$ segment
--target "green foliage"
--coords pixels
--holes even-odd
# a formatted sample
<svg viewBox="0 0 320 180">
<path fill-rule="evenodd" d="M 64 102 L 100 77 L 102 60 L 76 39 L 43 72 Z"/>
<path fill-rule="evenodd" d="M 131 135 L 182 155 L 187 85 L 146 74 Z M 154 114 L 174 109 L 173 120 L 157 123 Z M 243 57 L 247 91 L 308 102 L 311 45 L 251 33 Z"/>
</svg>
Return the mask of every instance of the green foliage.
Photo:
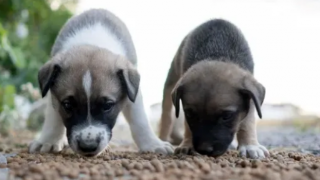
<svg viewBox="0 0 320 180">
<path fill-rule="evenodd" d="M 38 91 L 37 73 L 40 68 L 45 62 L 49 60 L 51 48 L 60 29 L 63 25 L 73 14 L 66 7 L 77 4 L 77 0 L 66 0 L 64 3 L 63 0 L 0 0 L 0 135 L 8 135 L 11 129 L 18 126 L 21 116 L 17 110 L 14 103 L 16 94 L 22 95 L 32 101 L 38 100 L 36 98 L 41 98 Z M 61 2 L 62 4 L 53 10 L 51 7 L 52 3 L 56 5 Z M 36 125 L 32 124 L 32 127 Z"/>
<path fill-rule="evenodd" d="M 14 111 L 11 110 L 14 108 L 14 98 L 16 91 L 16 90 L 15 86 L 11 85 L 7 85 L 5 86 L 0 86 L 0 112 L 3 112 L 1 113 L 0 114 L 0 135 L 6 136 L 9 132 L 9 130 L 11 127 L 11 122 L 13 121 L 10 121 L 14 115 Z"/>
<path fill-rule="evenodd" d="M 3 87 L 0 87 L 0 112 L 2 112 L 5 107 L 6 106 L 11 109 L 14 108 L 14 96 L 16 92 L 16 90 L 14 86 L 12 85 L 7 85 Z"/>
<path fill-rule="evenodd" d="M 26 128 L 31 131 L 36 132 L 40 130 L 41 130 L 42 124 L 43 126 L 44 118 L 45 118 L 44 115 L 44 110 L 42 107 L 41 109 L 35 112 L 31 113 L 29 117 L 26 122 Z"/>
<path fill-rule="evenodd" d="M 63 4 L 56 10 L 50 9 L 50 0 L 36 0 L 32 1 L 14 0 L 0 0 L 0 77 L 0 84 L 12 84 L 19 90 L 20 85 L 27 82 L 31 82 L 33 86 L 38 87 L 37 78 L 37 73 L 39 69 L 49 58 L 51 48 L 60 29 L 66 21 L 72 14 Z M 22 32 L 27 30 L 27 37 L 19 37 L 18 32 Z"/>
</svg>

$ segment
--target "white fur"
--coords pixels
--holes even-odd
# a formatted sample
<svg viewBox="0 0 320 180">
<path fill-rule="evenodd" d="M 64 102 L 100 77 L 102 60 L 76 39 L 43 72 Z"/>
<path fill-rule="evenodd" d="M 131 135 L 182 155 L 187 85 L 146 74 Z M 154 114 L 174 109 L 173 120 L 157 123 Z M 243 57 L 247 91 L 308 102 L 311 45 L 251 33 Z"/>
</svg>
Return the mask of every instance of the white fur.
<svg viewBox="0 0 320 180">
<path fill-rule="evenodd" d="M 240 145 L 239 148 L 240 156 L 255 159 L 266 158 L 264 157 L 269 156 L 269 152 L 268 151 L 264 146 L 260 145 Z"/>
<path fill-rule="evenodd" d="M 89 99 L 91 95 L 91 91 L 92 81 L 91 74 L 89 70 L 87 70 L 83 77 L 83 82 L 82 80 L 84 90 L 85 90 L 87 98 Z"/>
<path fill-rule="evenodd" d="M 45 120 L 42 129 L 41 135 L 39 139 L 34 141 L 30 144 L 29 151 L 32 153 L 39 151 L 42 152 L 50 152 L 48 151 L 58 152 L 60 151 L 68 144 L 66 136 L 66 129 L 60 116 L 54 109 L 52 106 L 52 102 L 51 95 L 50 91 L 49 91 L 46 97 L 47 99 L 47 103 L 45 113 Z"/>
<path fill-rule="evenodd" d="M 91 125 L 84 124 L 83 126 L 80 125 L 74 128 L 72 135 L 70 146 L 73 150 L 81 154 L 86 154 L 82 152 L 81 152 L 78 147 L 78 143 L 77 141 L 79 140 L 89 145 L 96 141 L 96 140 L 100 135 L 101 140 L 97 149 L 96 152 L 91 153 L 94 154 L 95 154 L 99 152 L 101 153 L 107 146 L 109 142 L 110 134 L 110 132 L 107 132 L 107 127 L 99 124 Z"/>
<path fill-rule="evenodd" d="M 125 56 L 125 49 L 124 49 L 122 44 L 121 39 L 119 39 L 107 28 L 100 23 L 96 23 L 96 24 L 81 29 L 72 36 L 69 37 L 65 42 L 62 49 L 64 52 L 71 48 L 71 47 L 82 44 L 94 45 L 103 48 L 107 49 L 115 54 Z"/>
<path fill-rule="evenodd" d="M 83 77 L 83 87 L 85 91 L 87 98 L 87 110 L 88 116 L 87 114 L 87 119 L 89 123 L 90 124 L 91 124 L 91 120 L 90 107 L 90 101 L 91 91 L 92 81 L 91 74 L 89 70 L 87 70 Z"/>
<path fill-rule="evenodd" d="M 232 142 L 229 146 L 229 149 L 236 150 L 238 145 L 237 139 L 235 137 Z"/>
<path fill-rule="evenodd" d="M 129 101 L 127 106 L 123 109 L 123 113 L 125 117 L 129 124 L 133 138 L 138 147 L 139 147 L 140 151 L 147 152 L 145 151 L 154 152 L 165 154 L 169 154 L 173 153 L 173 149 L 171 144 L 167 142 L 161 141 L 156 135 L 152 129 L 147 118 L 144 108 L 143 100 L 142 97 L 140 89 L 139 91 L 136 98 L 135 103 L 133 103 Z"/>
</svg>

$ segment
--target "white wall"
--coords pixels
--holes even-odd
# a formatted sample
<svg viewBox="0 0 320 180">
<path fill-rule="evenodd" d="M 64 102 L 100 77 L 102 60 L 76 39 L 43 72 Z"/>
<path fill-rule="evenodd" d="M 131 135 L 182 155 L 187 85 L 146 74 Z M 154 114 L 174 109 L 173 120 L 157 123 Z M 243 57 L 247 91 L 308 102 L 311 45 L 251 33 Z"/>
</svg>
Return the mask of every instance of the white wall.
<svg viewBox="0 0 320 180">
<path fill-rule="evenodd" d="M 273 105 L 265 104 L 267 105 L 263 105 L 262 108 L 263 120 L 291 120 L 298 117 L 300 115 L 296 108 L 292 107 L 294 106 L 287 105 L 283 106 Z M 258 117 L 257 119 L 259 119 Z"/>
</svg>

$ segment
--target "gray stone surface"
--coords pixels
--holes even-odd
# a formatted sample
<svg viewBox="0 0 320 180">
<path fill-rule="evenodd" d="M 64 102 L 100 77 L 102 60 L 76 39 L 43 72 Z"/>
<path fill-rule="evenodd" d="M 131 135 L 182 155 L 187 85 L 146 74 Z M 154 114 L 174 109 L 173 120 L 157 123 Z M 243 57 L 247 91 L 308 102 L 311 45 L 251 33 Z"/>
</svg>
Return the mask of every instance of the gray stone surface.
<svg viewBox="0 0 320 180">
<path fill-rule="evenodd" d="M 9 172 L 7 171 L 9 171 L 8 168 L 0 168 L 0 180 L 5 180 L 8 175 Z M 0 164 L 7 164 L 6 156 L 4 154 L 0 153 Z"/>
<path fill-rule="evenodd" d="M 0 153 L 0 164 L 6 164 L 7 163 L 6 156 L 5 158 L 4 154 Z"/>
<path fill-rule="evenodd" d="M 269 148 L 294 148 L 298 149 L 302 152 L 306 152 L 306 151 L 310 152 L 314 154 L 320 155 L 320 132 L 310 129 L 306 131 L 300 131 L 297 129 L 293 127 L 272 127 L 267 128 L 265 127 L 263 128 L 259 128 L 258 131 L 258 138 L 260 143 L 268 147 Z"/>
</svg>

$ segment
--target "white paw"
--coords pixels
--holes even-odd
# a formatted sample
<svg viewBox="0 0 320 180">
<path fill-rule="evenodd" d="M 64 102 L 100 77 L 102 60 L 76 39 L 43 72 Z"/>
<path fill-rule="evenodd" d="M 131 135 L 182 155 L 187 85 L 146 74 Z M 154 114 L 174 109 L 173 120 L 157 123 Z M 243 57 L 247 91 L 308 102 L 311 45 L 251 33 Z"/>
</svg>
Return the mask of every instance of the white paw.
<svg viewBox="0 0 320 180">
<path fill-rule="evenodd" d="M 163 154 L 173 154 L 174 150 L 173 151 L 173 146 L 168 142 L 163 141 L 158 138 L 153 138 L 155 139 L 149 140 L 142 145 L 141 146 L 139 149 L 140 149 L 140 152 L 151 152 Z"/>
<path fill-rule="evenodd" d="M 230 144 L 228 148 L 230 150 L 236 150 L 237 148 L 237 146 L 233 144 Z"/>
<path fill-rule="evenodd" d="M 40 138 L 39 140 L 35 140 L 30 143 L 29 148 L 29 152 L 32 153 L 38 153 L 36 152 L 45 153 L 49 153 L 51 152 L 56 153 L 62 151 L 64 147 L 68 146 L 68 143 L 66 138 L 65 138 L 58 140 L 46 139 Z"/>
<path fill-rule="evenodd" d="M 238 142 L 234 139 L 230 145 L 229 145 L 228 149 L 231 150 L 236 150 L 238 145 Z"/>
<path fill-rule="evenodd" d="M 239 152 L 241 157 L 245 157 L 249 158 L 256 159 L 264 158 L 269 156 L 269 152 L 264 146 L 260 145 L 240 145 L 239 148 Z"/>
</svg>

